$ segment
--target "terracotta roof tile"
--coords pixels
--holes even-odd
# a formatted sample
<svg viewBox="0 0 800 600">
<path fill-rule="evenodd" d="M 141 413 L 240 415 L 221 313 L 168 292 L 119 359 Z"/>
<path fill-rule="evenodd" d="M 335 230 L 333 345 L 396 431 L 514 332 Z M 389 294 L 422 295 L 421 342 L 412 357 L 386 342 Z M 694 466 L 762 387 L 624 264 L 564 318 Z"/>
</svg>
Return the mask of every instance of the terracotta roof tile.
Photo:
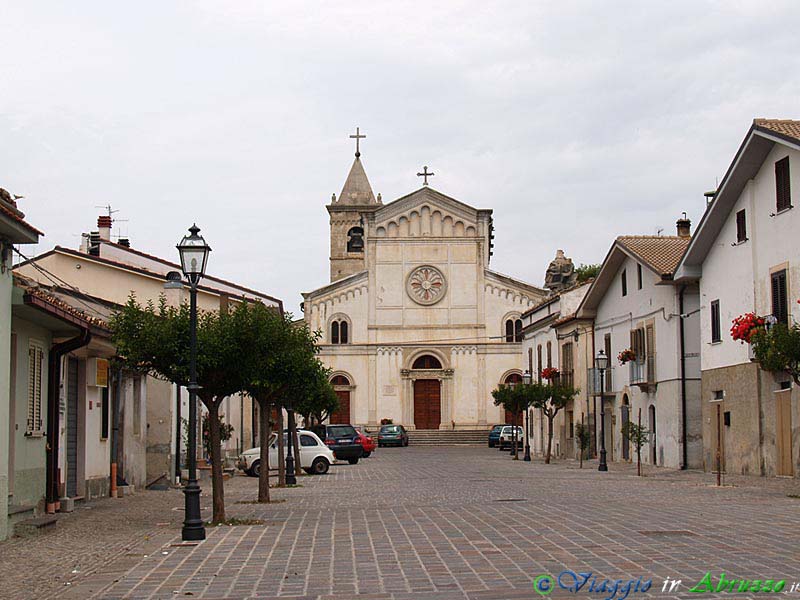
<svg viewBox="0 0 800 600">
<path fill-rule="evenodd" d="M 691 238 L 674 236 L 619 236 L 616 241 L 624 248 L 648 265 L 662 276 L 671 276 L 689 244 Z"/>
<path fill-rule="evenodd" d="M 794 120 L 766 119 L 758 118 L 753 121 L 754 126 L 764 129 L 766 129 L 786 137 L 792 138 L 800 143 L 800 121 Z"/>
<path fill-rule="evenodd" d="M 72 304 L 57 296 L 52 291 L 38 283 L 16 273 L 13 273 L 14 284 L 26 293 L 39 298 L 54 308 L 59 309 L 88 324 L 108 331 L 108 323 L 103 319 L 89 314 L 86 310 L 78 308 Z"/>
<path fill-rule="evenodd" d="M 23 226 L 27 229 L 43 237 L 44 233 L 34 227 L 27 222 L 19 213 L 4 205 L 5 204 L 0 200 L 0 212 Z"/>
</svg>

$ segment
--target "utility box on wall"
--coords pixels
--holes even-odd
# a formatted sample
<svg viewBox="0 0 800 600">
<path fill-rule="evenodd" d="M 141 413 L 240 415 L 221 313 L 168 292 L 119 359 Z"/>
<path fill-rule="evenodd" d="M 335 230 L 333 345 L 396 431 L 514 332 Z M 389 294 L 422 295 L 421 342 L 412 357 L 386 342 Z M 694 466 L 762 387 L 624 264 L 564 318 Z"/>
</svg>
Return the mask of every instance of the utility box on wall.
<svg viewBox="0 0 800 600">
<path fill-rule="evenodd" d="M 97 387 L 104 388 L 108 388 L 109 370 L 109 364 L 107 359 L 95 357 L 90 357 L 87 361 L 86 375 L 87 379 L 87 385 Z"/>
</svg>

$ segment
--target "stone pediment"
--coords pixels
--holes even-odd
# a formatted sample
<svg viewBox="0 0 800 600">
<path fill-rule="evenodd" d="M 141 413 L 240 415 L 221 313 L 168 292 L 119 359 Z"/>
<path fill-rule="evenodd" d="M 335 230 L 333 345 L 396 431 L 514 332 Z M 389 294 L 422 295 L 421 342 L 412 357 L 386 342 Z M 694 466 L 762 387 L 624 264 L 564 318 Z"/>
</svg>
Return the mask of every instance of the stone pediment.
<svg viewBox="0 0 800 600">
<path fill-rule="evenodd" d="M 391 203 L 376 211 L 374 215 L 375 237 L 473 237 L 478 235 L 478 224 L 481 214 L 490 215 L 492 210 L 482 210 L 473 208 L 428 187 L 424 187 Z"/>
</svg>

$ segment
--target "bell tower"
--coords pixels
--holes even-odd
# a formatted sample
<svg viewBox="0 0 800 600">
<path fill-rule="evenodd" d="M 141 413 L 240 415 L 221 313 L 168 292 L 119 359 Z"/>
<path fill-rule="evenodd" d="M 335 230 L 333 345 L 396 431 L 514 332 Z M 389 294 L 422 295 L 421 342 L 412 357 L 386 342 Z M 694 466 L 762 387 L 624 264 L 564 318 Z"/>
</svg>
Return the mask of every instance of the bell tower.
<svg viewBox="0 0 800 600">
<path fill-rule="evenodd" d="M 330 204 L 326 207 L 330 216 L 330 277 L 333 282 L 363 270 L 366 264 L 365 257 L 365 230 L 362 215 L 374 211 L 382 205 L 380 199 L 375 197 L 360 159 L 360 139 L 366 138 L 357 127 L 356 134 L 349 137 L 356 139 L 356 149 L 355 158 L 338 199 L 334 193 Z"/>
</svg>

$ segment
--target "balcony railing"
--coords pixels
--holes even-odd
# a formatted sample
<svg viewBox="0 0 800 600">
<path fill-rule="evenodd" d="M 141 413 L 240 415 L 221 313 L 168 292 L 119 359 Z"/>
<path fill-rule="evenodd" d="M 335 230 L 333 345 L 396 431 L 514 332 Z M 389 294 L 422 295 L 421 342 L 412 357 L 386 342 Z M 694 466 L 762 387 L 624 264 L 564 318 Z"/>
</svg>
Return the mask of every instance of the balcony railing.
<svg viewBox="0 0 800 600">
<path fill-rule="evenodd" d="M 657 381 L 656 376 L 656 358 L 655 354 L 649 354 L 643 361 L 635 360 L 629 362 L 629 381 L 631 385 L 655 385 Z"/>
<path fill-rule="evenodd" d="M 598 396 L 611 393 L 613 390 L 613 372 L 612 368 L 607 368 L 602 370 L 594 368 L 587 369 L 587 383 L 589 387 L 589 393 L 594 396 Z M 601 370 L 603 373 L 603 383 L 604 391 L 600 389 L 601 385 Z"/>
</svg>

